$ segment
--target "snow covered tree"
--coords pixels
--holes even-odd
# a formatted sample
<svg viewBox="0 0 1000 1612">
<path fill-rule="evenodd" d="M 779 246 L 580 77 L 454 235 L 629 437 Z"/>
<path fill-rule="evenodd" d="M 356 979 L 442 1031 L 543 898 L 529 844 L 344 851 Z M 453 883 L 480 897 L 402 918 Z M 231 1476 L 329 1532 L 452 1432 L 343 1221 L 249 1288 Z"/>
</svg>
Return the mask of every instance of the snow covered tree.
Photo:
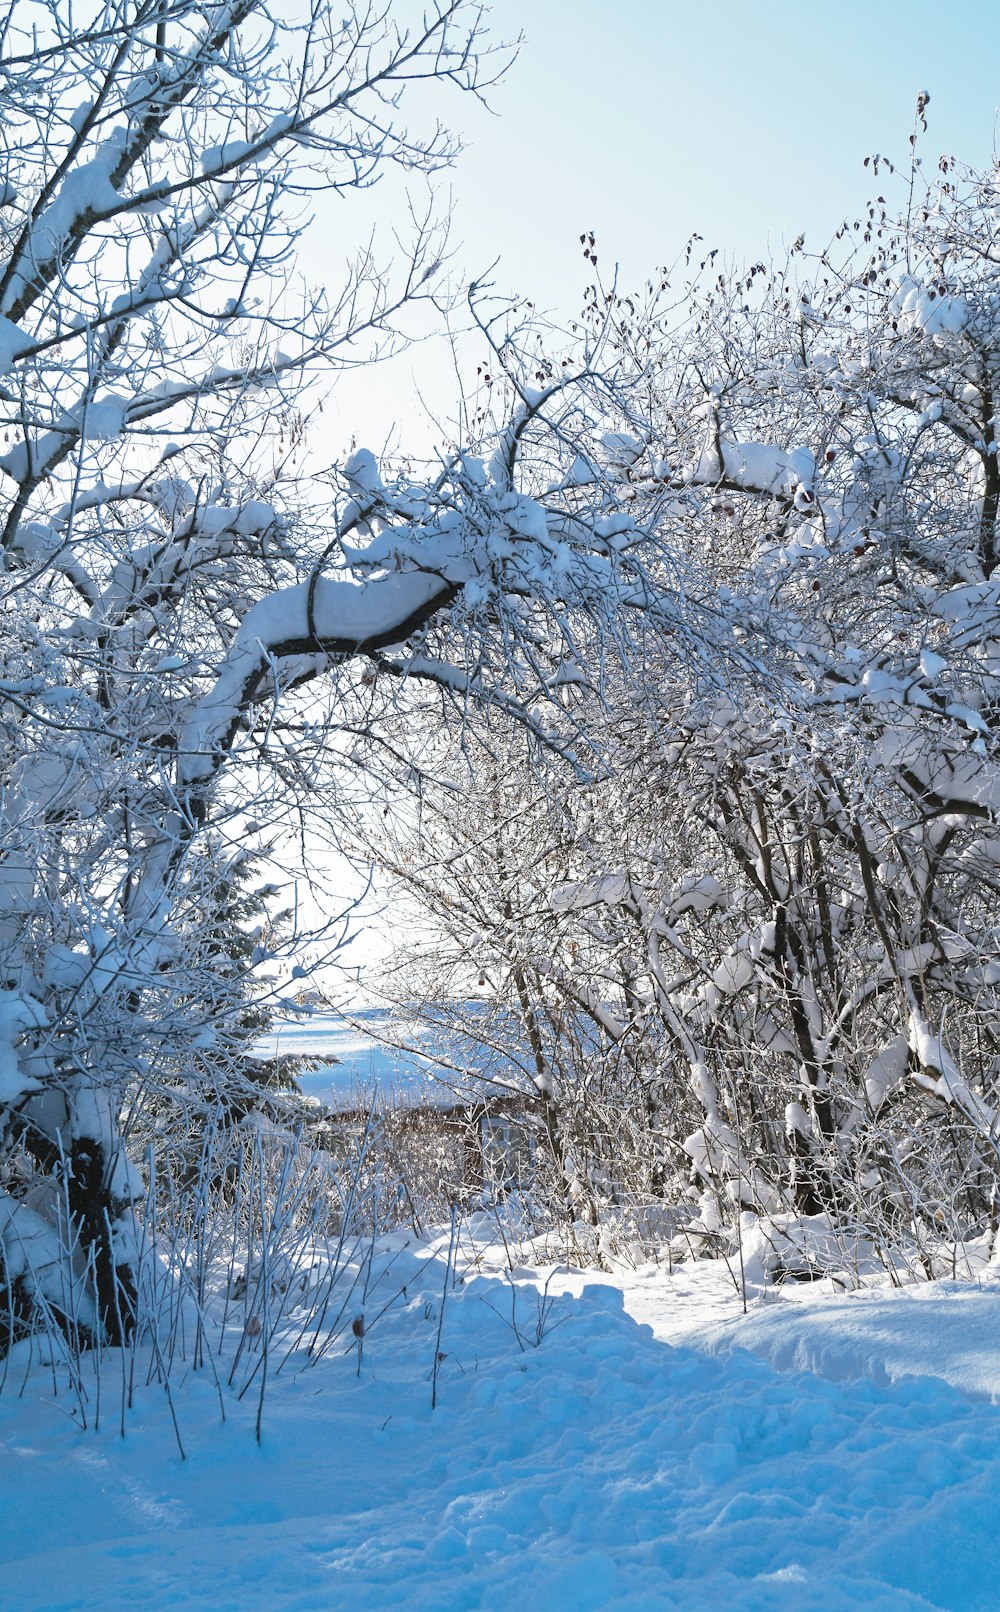
<svg viewBox="0 0 1000 1612">
<path fill-rule="evenodd" d="M 572 464 L 574 496 L 630 511 L 638 529 L 670 530 L 671 553 L 710 578 L 736 652 L 741 644 L 761 676 L 720 683 L 709 663 L 699 684 L 649 662 L 643 690 L 601 682 L 582 721 L 606 764 L 562 888 L 541 891 L 520 936 L 493 938 L 541 954 L 534 937 L 545 930 L 543 999 L 557 1019 L 588 1018 L 606 1064 L 612 1047 L 643 1044 L 659 1111 L 651 1117 L 672 1158 L 685 1149 L 709 1231 L 742 1208 L 772 1215 L 826 1215 L 873 1229 L 941 1226 L 943 1199 L 951 1232 L 991 1222 L 995 1197 L 998 1078 L 994 833 L 996 810 L 996 410 L 1000 276 L 996 175 L 963 171 L 947 158 L 929 186 L 914 164 L 897 219 L 881 196 L 813 267 L 798 248 L 786 266 L 722 272 L 711 254 L 655 278 L 641 299 L 591 286 L 580 324 L 608 377 L 606 426 Z M 517 786 L 529 817 L 544 797 L 525 769 Z M 494 875 L 484 859 L 477 889 L 489 895 Z M 539 359 L 543 376 L 567 362 Z"/>
<path fill-rule="evenodd" d="M 721 846 L 759 911 L 721 997 L 750 1025 L 777 1023 L 783 1041 L 769 1043 L 771 1065 L 785 1046 L 785 1125 L 795 1206 L 810 1212 L 843 1210 L 845 1196 L 896 1197 L 900 1174 L 919 1177 L 921 1148 L 909 1141 L 907 1172 L 886 1159 L 886 1124 L 896 1114 L 928 1140 L 940 1126 L 965 1133 L 981 1180 L 995 1171 L 996 1013 L 989 966 L 995 942 L 987 845 L 996 802 L 994 707 L 995 390 L 998 362 L 996 176 L 962 172 L 949 159 L 922 195 L 919 168 L 912 170 L 918 200 L 894 223 L 880 197 L 856 229 L 853 255 L 837 270 L 827 253 L 809 281 L 788 271 L 771 284 L 755 318 L 746 315 L 753 277 L 708 295 L 730 347 L 707 394 L 705 442 L 680 479 L 716 499 L 715 518 L 739 522 L 753 543 L 739 596 L 782 647 L 795 698 L 712 713 L 703 727 L 704 797 L 711 797 Z"/>
<path fill-rule="evenodd" d="M 143 1187 L 127 1149 L 122 1119 L 144 1095 L 193 1101 L 213 1077 L 211 1051 L 238 1030 L 245 1002 L 220 987 L 219 925 L 234 849 L 307 807 L 325 745 L 358 755 L 378 742 L 379 703 L 417 678 L 438 683 L 459 711 L 486 700 L 518 715 L 545 745 L 566 748 L 566 728 L 549 719 L 567 666 L 622 654 L 664 629 L 681 660 L 708 650 L 705 622 L 690 630 L 675 595 L 659 586 L 663 533 L 575 489 L 575 445 L 598 419 L 607 382 L 591 364 L 539 386 L 520 376 L 513 410 L 483 458 L 457 451 L 421 478 L 384 473 L 367 450 L 354 451 L 335 478 L 297 472 L 303 384 L 393 345 L 397 313 L 434 292 L 441 234 L 421 225 L 402 268 L 381 267 L 370 249 L 345 264 L 342 290 L 303 296 L 289 280 L 301 209 L 317 186 L 346 197 L 392 165 L 419 178 L 450 160 L 456 147 L 439 125 L 423 136 L 401 123 L 400 101 L 411 82 L 479 93 L 494 69 L 475 6 L 439 0 L 422 13 L 333 9 L 320 0 L 284 21 L 259 1 L 107 0 L 83 20 L 52 4 L 9 6 L 3 22 L 0 302 L 0 526 L 4 551 L 0 719 L 0 1338 L 52 1323 L 78 1339 L 127 1336 L 142 1308 L 133 1209 Z"/>
<path fill-rule="evenodd" d="M 424 227 L 396 279 L 365 253 L 345 265 L 342 291 L 301 299 L 288 278 L 301 206 L 318 186 L 346 193 L 368 184 L 387 163 L 430 173 L 455 150 L 445 133 L 414 139 L 397 120 L 393 104 L 409 80 L 438 77 L 475 92 L 482 72 L 477 20 L 463 5 L 439 5 L 407 31 L 385 15 L 334 15 L 322 4 L 283 24 L 252 0 L 207 7 L 142 0 L 95 7 L 87 19 L 70 20 L 62 6 L 9 6 L 3 23 L 0 324 L 4 451 L 0 458 L 4 565 L 2 836 L 4 1058 L 0 1118 L 5 1147 L 3 1274 L 18 1313 L 48 1308 L 119 1336 L 136 1302 L 129 1208 L 140 1186 L 120 1144 L 119 1113 L 133 1086 L 174 1088 L 185 1055 L 192 1086 L 208 1040 L 222 1035 L 218 937 L 212 934 L 225 855 L 203 856 L 210 788 L 266 674 L 280 688 L 281 645 L 259 642 L 257 673 L 230 703 L 225 735 L 207 737 L 204 702 L 223 677 L 242 621 L 254 601 L 311 574 L 315 594 L 322 545 L 302 540 L 295 488 L 279 491 L 299 390 L 311 365 L 335 365 L 392 344 L 395 315 L 413 298 L 428 294 L 440 239 Z M 235 799 L 217 814 L 216 833 L 233 839 Z"/>
</svg>

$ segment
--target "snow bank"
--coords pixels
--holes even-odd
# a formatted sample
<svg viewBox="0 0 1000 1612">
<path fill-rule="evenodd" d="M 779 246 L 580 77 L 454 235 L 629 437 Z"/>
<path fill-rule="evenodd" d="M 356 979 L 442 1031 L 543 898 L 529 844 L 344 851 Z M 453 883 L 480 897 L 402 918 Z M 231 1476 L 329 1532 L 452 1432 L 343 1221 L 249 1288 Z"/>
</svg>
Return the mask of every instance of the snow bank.
<svg viewBox="0 0 1000 1612">
<path fill-rule="evenodd" d="M 995 1344 L 1000 1318 L 1000 1285 L 953 1281 L 919 1283 L 898 1289 L 864 1288 L 842 1295 L 816 1291 L 811 1285 L 787 1284 L 751 1302 L 745 1317 L 727 1274 L 689 1268 L 677 1279 L 682 1289 L 704 1288 L 687 1306 L 675 1297 L 672 1318 L 661 1314 L 653 1323 L 658 1335 L 717 1356 L 735 1349 L 747 1350 L 779 1371 L 811 1371 L 835 1383 L 852 1384 L 867 1378 L 883 1386 L 921 1377 L 948 1384 L 961 1394 L 1000 1405 L 1000 1355 Z M 640 1297 L 629 1294 L 630 1309 L 654 1321 Z M 713 1287 L 716 1316 L 706 1315 Z"/>
<path fill-rule="evenodd" d="M 76 1432 L 52 1403 L 46 1373 L 29 1367 L 25 1396 L 0 1396 L 0 1491 L 6 1526 L 4 1594 L 22 1612 L 304 1612 L 340 1607 L 436 1612 L 519 1606 L 562 1612 L 704 1612 L 723 1606 L 746 1612 L 994 1612 L 998 1563 L 994 1501 L 1000 1479 L 1000 1410 L 973 1397 L 987 1333 L 992 1355 L 1000 1294 L 937 1287 L 914 1295 L 761 1306 L 743 1321 L 731 1285 L 723 1298 L 718 1267 L 643 1271 L 623 1281 L 628 1306 L 660 1323 L 701 1322 L 700 1348 L 674 1347 L 624 1310 L 621 1286 L 570 1268 L 476 1275 L 482 1245 L 460 1254 L 458 1286 L 447 1286 L 442 1245 L 404 1248 L 399 1237 L 378 1246 L 370 1275 L 362 1359 L 355 1334 L 314 1368 L 269 1379 L 261 1447 L 254 1442 L 255 1394 L 240 1399 L 223 1385 L 225 1426 L 210 1372 L 191 1373 L 173 1396 L 188 1459 L 180 1461 L 163 1392 L 137 1374 L 135 1410 L 125 1440 L 107 1408 L 97 1431 Z M 906 1374 L 953 1358 L 956 1384 Z M 780 1335 L 765 1346 L 785 1370 L 737 1346 Z M 438 1352 L 438 1409 L 430 1410 L 430 1379 Z M 803 1359 L 824 1364 L 825 1377 L 799 1369 Z"/>
</svg>

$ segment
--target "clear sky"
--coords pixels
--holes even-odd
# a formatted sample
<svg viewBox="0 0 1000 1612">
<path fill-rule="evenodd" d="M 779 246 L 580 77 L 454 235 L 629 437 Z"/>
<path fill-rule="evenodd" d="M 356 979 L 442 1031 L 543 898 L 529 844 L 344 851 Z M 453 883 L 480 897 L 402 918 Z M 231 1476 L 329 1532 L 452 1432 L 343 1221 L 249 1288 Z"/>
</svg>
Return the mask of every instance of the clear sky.
<svg viewBox="0 0 1000 1612">
<path fill-rule="evenodd" d="M 621 261 L 625 278 L 644 278 L 652 266 L 672 259 L 694 229 L 727 255 L 754 259 L 804 230 L 811 245 L 824 246 L 843 217 L 855 214 L 873 187 L 863 157 L 877 151 L 905 163 L 918 91 L 930 91 L 929 132 L 920 139 L 925 162 L 935 163 L 942 151 L 984 167 L 994 158 L 1000 95 L 1000 0 L 690 0 L 497 0 L 491 18 L 501 32 L 526 36 L 519 59 L 492 97 L 498 117 L 469 119 L 470 147 L 456 176 L 457 225 L 473 258 L 502 253 L 499 277 L 538 302 L 571 303 L 584 280 L 577 239 L 584 228 L 596 230 L 602 262 Z"/>
<path fill-rule="evenodd" d="M 465 138 L 467 148 L 455 170 L 440 182 L 454 200 L 455 277 L 461 284 L 480 277 L 495 259 L 494 283 L 566 318 L 576 314 L 588 276 L 578 240 L 583 229 L 596 231 L 601 273 L 609 280 L 616 262 L 626 290 L 674 259 L 693 230 L 738 262 L 778 253 L 804 229 L 809 247 L 825 247 L 839 223 L 885 186 L 862 163 L 874 151 L 906 165 L 918 91 L 930 91 L 929 130 L 919 145 L 928 166 L 944 151 L 980 167 L 989 165 L 997 148 L 1000 95 L 1000 0 L 560 0 L 494 0 L 490 24 L 495 37 L 525 37 L 518 58 L 490 96 L 492 115 L 467 98 L 433 89 L 432 110 Z M 343 389 L 326 427 L 378 449 L 388 440 L 422 451 L 428 428 L 422 425 L 417 390 L 445 417 L 459 392 L 442 351 L 423 345 L 402 361 Z M 322 207 L 302 266 L 312 276 L 326 267 L 350 217 L 399 223 L 397 193 L 390 182 L 364 202 Z"/>
</svg>

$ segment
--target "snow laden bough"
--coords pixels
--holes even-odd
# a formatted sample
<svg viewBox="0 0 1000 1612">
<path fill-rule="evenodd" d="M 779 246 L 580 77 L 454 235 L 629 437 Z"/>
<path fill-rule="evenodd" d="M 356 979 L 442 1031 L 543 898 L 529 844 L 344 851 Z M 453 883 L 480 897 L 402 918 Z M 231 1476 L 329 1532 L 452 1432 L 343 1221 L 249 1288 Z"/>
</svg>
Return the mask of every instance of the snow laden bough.
<svg viewBox="0 0 1000 1612">
<path fill-rule="evenodd" d="M 195 1130 L 225 1084 L 248 1086 L 246 1009 L 262 944 L 243 962 L 238 924 L 223 916 L 232 867 L 250 821 L 308 812 L 324 734 L 367 677 L 401 689 L 420 678 L 446 688 L 459 712 L 481 702 L 504 707 L 550 747 L 569 751 L 560 668 L 620 660 L 648 634 L 669 631 L 680 658 L 697 653 L 674 568 L 665 587 L 661 535 L 622 508 L 611 479 L 580 490 L 566 476 L 579 451 L 601 463 L 600 380 L 586 373 L 542 391 L 521 388 L 489 452 L 455 454 L 426 477 L 384 475 L 370 452 L 356 450 L 303 514 L 301 483 L 290 501 L 258 438 L 274 449 L 304 374 L 364 339 L 387 340 L 396 312 L 433 272 L 432 238 L 420 236 L 395 303 L 380 276 L 352 285 L 341 302 L 317 301 L 292 330 L 268 300 L 297 235 L 284 210 L 315 177 L 295 178 L 304 153 L 351 185 L 392 150 L 411 167 L 434 169 L 450 148 L 433 134 L 420 157 L 409 134 L 373 134 L 385 83 L 444 69 L 449 83 L 477 87 L 476 14 L 461 1 L 434 9 L 419 36 L 358 22 L 364 43 L 322 6 L 310 25 L 265 25 L 263 7 L 244 0 L 205 15 L 194 4 L 134 19 L 108 8 L 104 91 L 82 102 L 95 73 L 91 37 L 73 39 L 53 13 L 52 61 L 39 80 L 30 19 L 7 85 L 18 131 L 50 122 L 49 74 L 66 74 L 55 135 L 43 151 L 12 133 L 9 250 L 0 277 L 0 384 L 13 424 L 0 464 L 3 616 L 0 655 L 0 979 L 8 992 L 0 1118 L 7 1290 L 20 1283 L 0 1340 L 38 1324 L 121 1342 L 140 1320 L 142 1277 L 133 1222 L 173 1116 Z M 219 138 L 250 120 L 260 131 L 252 140 Z"/>
<path fill-rule="evenodd" d="M 58 755 L 44 726 L 11 774 L 1 816 L 9 848 L 0 876 L 8 899 L 2 939 L 36 994 L 6 992 L 1 1105 L 8 1136 L 48 1171 L 53 1210 L 38 1214 L 10 1201 L 4 1257 L 20 1328 L 31 1305 L 83 1333 L 97 1321 L 112 1338 L 128 1333 L 138 1300 L 132 1213 L 145 1188 L 126 1155 L 118 1116 L 132 1083 L 136 1046 L 163 1038 L 157 1016 L 169 1003 L 169 983 L 183 956 L 186 893 L 201 837 L 212 823 L 218 790 L 260 712 L 310 682 L 350 674 L 352 662 L 385 667 L 396 677 L 434 679 L 468 699 L 500 702 L 538 729 L 538 703 L 553 698 L 544 674 L 578 652 L 581 633 L 598 635 L 609 652 L 630 612 L 642 611 L 646 630 L 675 619 L 674 602 L 659 595 L 630 552 L 613 547 L 607 518 L 564 514 L 512 489 L 511 481 L 461 457 L 430 489 L 385 487 L 371 455 L 359 451 L 343 471 L 352 495 L 333 575 L 316 566 L 308 579 L 276 589 L 247 608 L 208 687 L 158 716 L 176 725 L 169 756 L 157 742 L 158 785 L 131 806 L 128 834 L 143 846 L 116 901 L 103 903 L 75 944 L 41 939 L 38 915 L 53 916 L 39 891 L 29 824 L 43 824 L 46 852 L 65 847 L 70 832 L 89 842 L 108 803 L 79 754 L 67 763 L 57 729 Z M 183 521 L 185 556 L 195 541 L 217 553 L 237 537 L 253 540 L 282 523 L 278 512 L 257 502 L 238 510 L 210 506 Z M 119 612 L 120 566 L 101 592 L 93 615 L 104 622 Z M 441 617 L 463 654 L 449 661 L 433 645 L 432 630 Z M 53 1295 L 58 1245 L 66 1268 L 60 1302 Z M 642 535 L 631 521 L 617 525 L 634 546 Z M 355 548 L 346 538 L 363 527 L 368 541 Z M 164 577 L 162 550 L 147 567 Z"/>
<path fill-rule="evenodd" d="M 435 680 L 462 705 L 502 703 L 552 745 L 558 668 L 627 648 L 626 616 L 686 632 L 674 589 L 663 590 L 643 552 L 648 537 L 606 483 L 558 492 L 578 451 L 599 463 L 603 422 L 581 377 L 574 445 L 563 431 L 565 386 L 519 395 L 490 455 L 456 454 L 426 477 L 384 478 L 370 453 L 353 453 L 339 482 L 282 484 L 303 377 L 393 348 L 402 309 L 432 292 L 443 241 L 433 225 L 420 226 L 396 276 L 365 255 L 345 267 L 343 293 L 318 295 L 291 319 L 282 298 L 303 199 L 320 183 L 345 197 L 394 161 L 405 174 L 436 173 L 457 149 L 438 122 L 423 137 L 388 114 L 409 80 L 477 94 L 492 71 L 477 9 L 460 0 L 437 6 L 410 30 L 388 15 L 313 7 L 307 21 L 276 21 L 258 0 L 124 9 L 110 0 L 76 36 L 56 2 L 15 7 L 8 21 L 0 110 L 8 132 L 0 181 L 0 387 L 9 431 L 0 456 L 0 987 L 3 991 L 0 1163 L 3 1202 L 0 1344 L 37 1325 L 119 1341 L 136 1327 L 142 1285 L 132 1221 L 172 1122 L 195 1130 L 227 1081 L 246 1084 L 247 1010 L 269 942 L 247 948 L 226 896 L 249 823 L 308 809 L 323 736 L 366 676 Z M 553 475 L 536 475 L 522 460 L 547 440 Z M 147 1160 L 141 1182 L 125 1151 Z"/>
<path fill-rule="evenodd" d="M 467 930 L 486 986 L 516 1012 L 515 963 L 548 1061 L 553 1105 L 574 1132 L 578 1183 L 599 1215 L 613 1217 L 624 1197 L 669 1192 L 690 1206 L 691 1246 L 737 1245 L 742 1214 L 863 1233 L 892 1270 L 895 1256 L 928 1275 L 948 1269 L 967 1238 L 994 1235 L 997 1161 L 997 879 L 998 544 L 996 174 L 953 176 L 950 163 L 923 211 L 871 227 L 838 279 L 823 262 L 796 307 L 787 271 L 762 292 L 755 278 L 688 289 L 687 334 L 675 339 L 627 297 L 609 298 L 624 333 L 607 344 L 634 383 L 603 436 L 586 444 L 563 478 L 567 493 L 613 484 L 640 530 L 654 511 L 715 578 L 735 639 L 771 655 L 757 688 L 703 689 L 700 704 L 664 670 L 637 714 L 629 689 L 600 721 L 606 777 L 575 792 L 524 767 L 503 780 L 511 821 L 535 824 L 530 865 L 518 860 L 516 833 L 503 848 L 510 919 L 496 897 L 499 858 L 482 850 L 483 826 L 439 792 L 436 813 L 449 824 L 448 861 L 424 906 L 429 922 L 475 905 Z"/>
</svg>

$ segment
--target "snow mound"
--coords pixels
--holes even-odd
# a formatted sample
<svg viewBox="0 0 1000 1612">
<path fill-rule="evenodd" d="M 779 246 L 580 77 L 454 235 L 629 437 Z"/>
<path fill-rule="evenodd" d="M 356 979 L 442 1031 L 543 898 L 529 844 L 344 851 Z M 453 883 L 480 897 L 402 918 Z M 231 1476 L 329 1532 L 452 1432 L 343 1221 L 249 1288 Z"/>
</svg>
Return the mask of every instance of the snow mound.
<svg viewBox="0 0 1000 1612">
<path fill-rule="evenodd" d="M 25 1393 L 0 1397 L 0 1490 L 6 1525 L 5 1596 L 23 1612 L 196 1612 L 324 1612 L 335 1607 L 440 1612 L 519 1605 L 554 1612 L 702 1612 L 727 1605 L 745 1612 L 992 1612 L 996 1605 L 995 1496 L 1000 1479 L 1000 1410 L 975 1398 L 982 1362 L 969 1340 L 1000 1320 L 1000 1292 L 942 1285 L 910 1294 L 756 1306 L 745 1321 L 719 1267 L 643 1271 L 617 1281 L 570 1269 L 493 1271 L 481 1247 L 466 1248 L 449 1277 L 441 1241 L 418 1247 L 395 1235 L 376 1248 L 367 1281 L 368 1324 L 308 1369 L 273 1373 L 267 1389 L 262 1444 L 254 1442 L 255 1396 L 215 1388 L 209 1372 L 191 1372 L 173 1393 L 187 1459 L 181 1462 L 163 1392 L 136 1373 L 136 1405 L 122 1440 L 115 1410 L 87 1433 L 69 1426 L 44 1371 L 11 1357 Z M 910 1372 L 953 1354 L 956 1385 Z M 702 1337 L 698 1350 L 663 1341 L 669 1327 Z M 790 1370 L 732 1346 L 755 1341 Z M 799 1369 L 805 1359 L 826 1367 L 824 1376 Z M 437 1410 L 430 1409 L 437 1360 Z"/>
<path fill-rule="evenodd" d="M 834 1382 L 851 1383 L 867 1378 L 886 1385 L 910 1377 L 924 1377 L 946 1383 L 966 1395 L 1000 1404 L 1000 1357 L 996 1342 L 1000 1311 L 1000 1286 L 941 1281 L 891 1290 L 862 1289 L 846 1295 L 804 1295 L 791 1286 L 752 1302 L 745 1317 L 694 1325 L 683 1333 L 686 1343 L 715 1356 L 737 1347 L 749 1351 L 778 1370 L 812 1371 Z"/>
</svg>

